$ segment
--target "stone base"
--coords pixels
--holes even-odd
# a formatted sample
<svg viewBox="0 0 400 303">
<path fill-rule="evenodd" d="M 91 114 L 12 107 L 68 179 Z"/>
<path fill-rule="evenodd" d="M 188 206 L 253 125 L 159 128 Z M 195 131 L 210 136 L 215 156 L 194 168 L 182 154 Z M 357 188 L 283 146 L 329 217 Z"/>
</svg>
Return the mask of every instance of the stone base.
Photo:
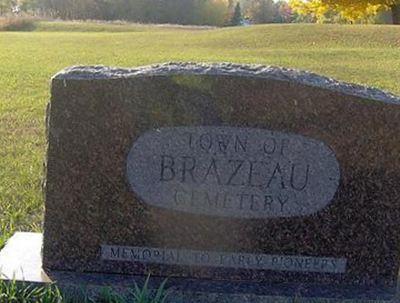
<svg viewBox="0 0 400 303">
<path fill-rule="evenodd" d="M 266 283 L 230 282 L 175 278 L 169 278 L 167 284 L 169 291 L 168 303 L 220 303 L 224 302 L 235 303 L 241 303 L 292 302 L 295 297 L 297 302 L 318 302 L 323 298 L 325 303 L 342 302 L 345 298 L 347 302 L 400 302 L 400 296 L 392 289 L 382 289 L 360 288 L 326 285 L 287 284 L 271 285 L 264 285 Z M 134 276 L 110 274 L 63 272 L 51 272 L 45 273 L 42 269 L 41 253 L 42 241 L 42 235 L 38 233 L 16 233 L 8 242 L 0 254 L 0 270 L 3 280 L 13 279 L 34 284 L 44 284 L 56 282 L 60 289 L 68 295 L 79 293 L 84 290 L 94 294 L 103 288 L 111 286 L 118 291 L 125 292 L 131 290 L 134 284 L 142 285 L 146 277 L 140 276 Z M 151 277 L 150 288 L 157 288 L 165 278 Z"/>
</svg>

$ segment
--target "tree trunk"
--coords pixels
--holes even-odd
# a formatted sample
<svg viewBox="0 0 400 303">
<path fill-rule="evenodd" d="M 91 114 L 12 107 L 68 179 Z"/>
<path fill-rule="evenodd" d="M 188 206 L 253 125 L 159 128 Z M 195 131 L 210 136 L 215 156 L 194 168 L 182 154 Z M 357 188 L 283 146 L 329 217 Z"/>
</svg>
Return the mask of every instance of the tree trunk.
<svg viewBox="0 0 400 303">
<path fill-rule="evenodd" d="M 391 10 L 392 14 L 393 24 L 400 24 L 400 4 L 395 4 L 391 6 Z"/>
</svg>

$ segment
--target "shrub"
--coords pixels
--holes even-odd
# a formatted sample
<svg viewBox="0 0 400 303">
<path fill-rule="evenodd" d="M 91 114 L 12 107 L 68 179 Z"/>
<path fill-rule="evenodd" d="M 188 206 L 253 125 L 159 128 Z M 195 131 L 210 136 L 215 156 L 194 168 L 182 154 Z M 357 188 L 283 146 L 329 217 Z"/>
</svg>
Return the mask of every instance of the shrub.
<svg viewBox="0 0 400 303">
<path fill-rule="evenodd" d="M 36 25 L 36 21 L 34 18 L 28 17 L 9 17 L 7 18 L 0 18 L 0 31 L 31 31 L 35 29 Z"/>
</svg>

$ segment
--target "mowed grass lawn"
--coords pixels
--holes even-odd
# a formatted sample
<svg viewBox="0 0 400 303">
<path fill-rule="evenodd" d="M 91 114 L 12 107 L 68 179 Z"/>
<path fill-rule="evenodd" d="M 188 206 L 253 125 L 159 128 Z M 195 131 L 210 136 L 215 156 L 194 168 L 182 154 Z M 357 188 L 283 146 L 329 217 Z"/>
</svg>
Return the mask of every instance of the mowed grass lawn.
<svg viewBox="0 0 400 303">
<path fill-rule="evenodd" d="M 73 23 L 41 22 L 34 32 L 0 32 L 0 246 L 16 230 L 40 231 L 43 211 L 43 200 L 41 192 L 42 167 L 45 151 L 45 135 L 44 126 L 45 108 L 49 95 L 49 80 L 54 73 L 67 66 L 81 64 L 96 64 L 126 66 L 135 66 L 167 61 L 229 61 L 241 63 L 254 63 L 278 65 L 309 70 L 343 80 L 372 85 L 400 94 L 400 26 L 289 25 L 269 25 L 234 28 L 188 28 L 182 27 Z"/>
</svg>

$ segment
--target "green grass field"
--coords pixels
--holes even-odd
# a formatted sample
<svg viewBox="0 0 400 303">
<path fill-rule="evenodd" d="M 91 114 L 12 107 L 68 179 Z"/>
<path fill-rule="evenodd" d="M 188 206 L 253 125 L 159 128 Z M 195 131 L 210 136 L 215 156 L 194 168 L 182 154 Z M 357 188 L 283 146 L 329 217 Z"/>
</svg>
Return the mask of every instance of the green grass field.
<svg viewBox="0 0 400 303">
<path fill-rule="evenodd" d="M 45 149 L 44 120 L 46 103 L 49 97 L 49 80 L 54 73 L 67 66 L 79 64 L 96 64 L 126 66 L 133 66 L 168 61 L 225 61 L 279 65 L 309 70 L 343 80 L 372 85 L 400 94 L 400 27 L 390 26 L 291 25 L 271 25 L 236 28 L 189 28 L 173 26 L 152 26 L 121 24 L 40 22 L 34 32 L 0 32 L 0 247 L 15 230 L 41 231 L 43 204 L 41 192 L 42 166 Z"/>
</svg>

